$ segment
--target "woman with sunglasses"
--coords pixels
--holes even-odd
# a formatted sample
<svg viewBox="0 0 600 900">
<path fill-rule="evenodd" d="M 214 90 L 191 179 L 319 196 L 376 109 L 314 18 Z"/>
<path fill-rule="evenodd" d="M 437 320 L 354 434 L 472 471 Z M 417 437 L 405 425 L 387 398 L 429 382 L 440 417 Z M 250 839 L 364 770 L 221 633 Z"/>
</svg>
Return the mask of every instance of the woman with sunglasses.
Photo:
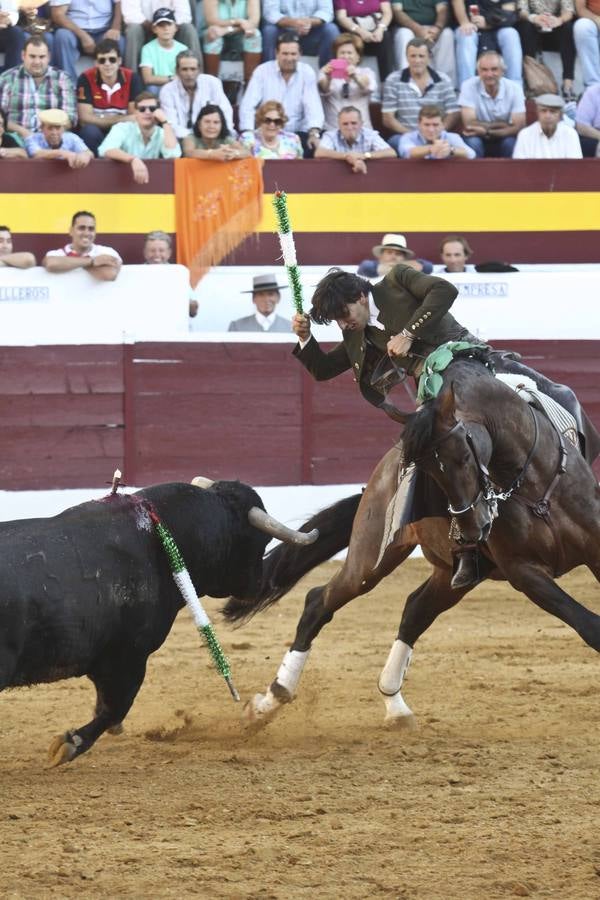
<svg viewBox="0 0 600 900">
<path fill-rule="evenodd" d="M 243 135 L 242 140 L 243 144 L 247 146 L 252 156 L 264 159 L 299 159 L 303 158 L 302 144 L 297 134 L 282 130 L 288 119 L 281 103 L 270 99 L 257 108 L 255 116 L 255 132 Z"/>
<path fill-rule="evenodd" d="M 222 161 L 228 161 L 248 157 L 250 153 L 249 149 L 234 138 L 229 131 L 222 109 L 217 104 L 207 103 L 200 110 L 193 128 L 193 133 L 184 137 L 182 144 L 183 157 Z"/>
<path fill-rule="evenodd" d="M 351 105 L 359 110 L 365 127 L 372 128 L 369 109 L 372 96 L 377 88 L 377 81 L 372 68 L 360 66 L 365 45 L 358 35 L 343 32 L 335 39 L 332 46 L 333 58 L 319 71 L 318 86 L 324 109 L 326 130 L 336 130 L 338 126 L 338 114 L 342 108 Z"/>
<path fill-rule="evenodd" d="M 4 110 L 0 108 L 0 158 L 20 158 L 27 159 L 27 153 L 19 144 L 13 135 L 7 132 L 7 115 Z"/>
</svg>

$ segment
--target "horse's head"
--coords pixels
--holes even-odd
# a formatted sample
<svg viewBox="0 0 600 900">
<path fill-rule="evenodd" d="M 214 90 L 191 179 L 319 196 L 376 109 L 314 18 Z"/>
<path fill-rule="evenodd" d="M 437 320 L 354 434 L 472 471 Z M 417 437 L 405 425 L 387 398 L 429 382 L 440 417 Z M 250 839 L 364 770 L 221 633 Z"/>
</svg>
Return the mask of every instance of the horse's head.
<svg viewBox="0 0 600 900">
<path fill-rule="evenodd" d="M 402 437 L 405 461 L 414 463 L 434 479 L 447 496 L 449 513 L 456 517 L 462 537 L 467 543 L 485 541 L 489 535 L 497 511 L 487 467 L 492 453 L 492 442 L 487 429 L 477 422 L 466 420 L 457 405 L 452 384 L 416 414 L 406 427 Z"/>
</svg>

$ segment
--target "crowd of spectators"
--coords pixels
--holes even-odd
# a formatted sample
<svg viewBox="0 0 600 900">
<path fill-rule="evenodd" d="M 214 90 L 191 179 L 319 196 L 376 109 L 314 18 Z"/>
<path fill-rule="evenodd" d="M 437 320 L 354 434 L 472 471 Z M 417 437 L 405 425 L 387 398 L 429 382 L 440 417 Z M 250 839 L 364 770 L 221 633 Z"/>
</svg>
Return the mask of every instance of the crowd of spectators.
<svg viewBox="0 0 600 900">
<path fill-rule="evenodd" d="M 86 167 L 95 156 L 126 163 L 136 184 L 149 182 L 145 160 L 183 156 L 226 163 L 250 155 L 266 159 L 333 158 L 347 164 L 353 173 L 366 174 L 369 159 L 392 157 L 417 160 L 488 158 L 572 158 L 600 155 L 600 0 L 484 0 L 468 5 L 462 0 L 241 0 L 86 0 L 53 0 L 36 8 L 26 0 L 10 12 L 0 11 L 0 52 L 4 52 L 4 69 L 0 75 L 0 158 L 62 159 L 72 168 Z M 561 59 L 562 83 L 537 91 L 527 119 L 526 93 L 530 69 L 544 49 L 557 50 Z M 239 59 L 244 81 L 233 91 L 220 78 L 222 60 Z M 580 99 L 574 95 L 575 57 L 579 56 L 585 89 Z M 371 115 L 378 101 L 381 124 L 375 131 Z M 303 54 L 318 57 L 319 69 L 303 60 Z M 94 64 L 81 69 L 80 57 L 91 57 Z M 374 56 L 376 69 L 365 64 L 365 55 Z"/>
</svg>

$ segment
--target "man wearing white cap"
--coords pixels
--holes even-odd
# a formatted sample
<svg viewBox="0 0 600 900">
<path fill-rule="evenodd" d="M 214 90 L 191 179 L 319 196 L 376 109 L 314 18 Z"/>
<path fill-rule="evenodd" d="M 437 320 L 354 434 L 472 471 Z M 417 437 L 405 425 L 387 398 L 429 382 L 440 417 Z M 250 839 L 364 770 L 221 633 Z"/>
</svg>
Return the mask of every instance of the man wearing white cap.
<svg viewBox="0 0 600 900">
<path fill-rule="evenodd" d="M 66 161 L 71 169 L 80 169 L 86 167 L 93 158 L 93 154 L 80 137 L 67 130 L 70 123 L 67 115 L 62 109 L 48 109 L 38 112 L 41 125 L 40 130 L 26 138 L 25 145 L 29 157 L 40 159 L 60 159 Z"/>
<path fill-rule="evenodd" d="M 371 248 L 375 259 L 362 260 L 356 274 L 369 278 L 379 278 L 387 274 L 393 266 L 399 263 L 404 263 L 426 274 L 431 274 L 433 266 L 430 262 L 424 259 L 417 259 L 415 253 L 407 247 L 406 237 L 402 234 L 388 233 L 383 235 L 381 243 Z"/>
<path fill-rule="evenodd" d="M 280 291 L 287 285 L 279 285 L 274 273 L 261 274 L 253 277 L 253 289 L 241 293 L 251 293 L 253 302 L 256 308 L 253 315 L 234 320 L 229 324 L 228 332 L 248 332 L 291 333 L 291 322 L 276 314 L 276 308 L 280 300 Z"/>
<path fill-rule="evenodd" d="M 562 121 L 564 102 L 563 98 L 558 95 L 550 94 L 543 94 L 534 98 L 537 108 L 537 121 L 520 131 L 517 138 L 513 154 L 513 159 L 555 159 L 564 158 L 577 159 L 582 158 L 582 150 L 578 135 L 574 128 L 567 125 Z"/>
</svg>

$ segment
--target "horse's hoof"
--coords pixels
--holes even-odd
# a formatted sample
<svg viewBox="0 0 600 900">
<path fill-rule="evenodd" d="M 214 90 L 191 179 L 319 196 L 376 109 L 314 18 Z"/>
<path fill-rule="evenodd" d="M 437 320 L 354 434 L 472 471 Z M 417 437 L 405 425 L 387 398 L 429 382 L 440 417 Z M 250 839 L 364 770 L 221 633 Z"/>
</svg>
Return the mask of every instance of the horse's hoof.
<svg viewBox="0 0 600 900">
<path fill-rule="evenodd" d="M 257 694 L 250 700 L 245 705 L 242 712 L 242 725 L 247 732 L 252 733 L 259 731 L 266 727 L 275 717 L 280 710 L 281 706 L 279 702 L 274 698 L 269 690 L 266 694 Z"/>
<path fill-rule="evenodd" d="M 124 730 L 123 722 L 114 725 L 108 728 L 107 731 L 110 735 L 117 736 L 123 734 Z"/>
<path fill-rule="evenodd" d="M 418 726 L 415 715 L 411 713 L 412 714 L 397 716 L 387 714 L 384 719 L 384 725 L 389 728 L 400 730 L 415 730 Z"/>
<path fill-rule="evenodd" d="M 71 761 L 77 753 L 77 747 L 70 732 L 55 737 L 51 743 L 48 752 L 48 761 L 49 767 L 55 767 Z"/>
</svg>

